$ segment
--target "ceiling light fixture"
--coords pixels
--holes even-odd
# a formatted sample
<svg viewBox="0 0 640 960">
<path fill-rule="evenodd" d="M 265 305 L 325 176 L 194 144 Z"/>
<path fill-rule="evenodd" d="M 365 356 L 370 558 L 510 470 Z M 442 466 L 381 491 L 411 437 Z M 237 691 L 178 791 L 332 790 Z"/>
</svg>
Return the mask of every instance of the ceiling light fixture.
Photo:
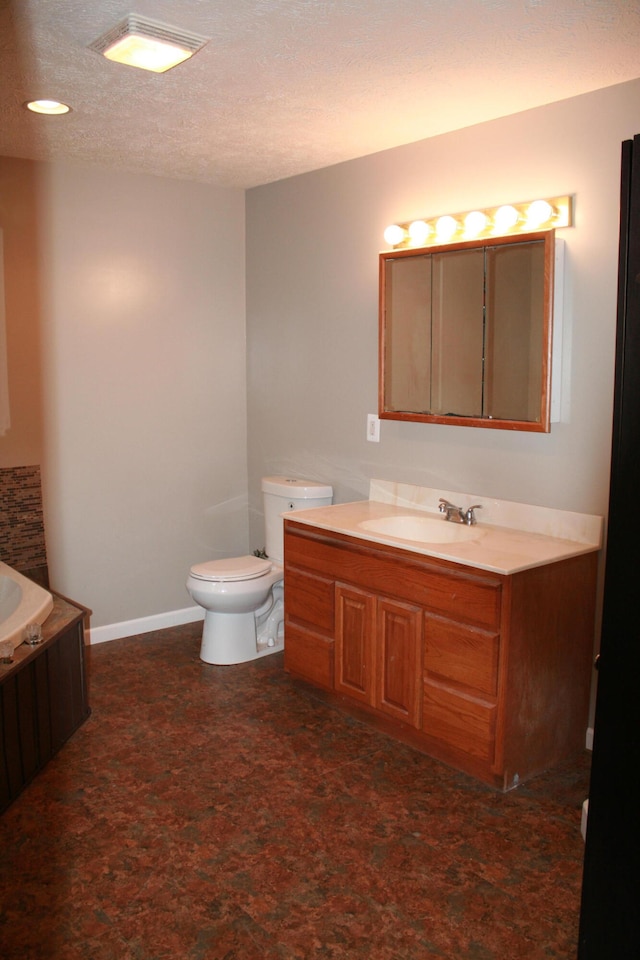
<svg viewBox="0 0 640 960">
<path fill-rule="evenodd" d="M 506 205 L 405 223 L 389 225 L 384 232 L 385 241 L 394 248 L 403 247 L 429 246 L 492 236 L 500 236 L 573 226 L 573 197 L 566 195 L 551 198 Z"/>
<path fill-rule="evenodd" d="M 40 99 L 31 101 L 24 102 L 24 107 L 32 112 L 44 115 L 55 116 L 63 115 L 71 112 L 71 108 L 66 104 L 57 100 L 49 99 Z"/>
<path fill-rule="evenodd" d="M 130 14 L 115 27 L 89 45 L 89 48 L 101 54 L 110 60 L 158 73 L 162 73 L 187 60 L 207 43 L 209 39 L 135 14 Z"/>
</svg>

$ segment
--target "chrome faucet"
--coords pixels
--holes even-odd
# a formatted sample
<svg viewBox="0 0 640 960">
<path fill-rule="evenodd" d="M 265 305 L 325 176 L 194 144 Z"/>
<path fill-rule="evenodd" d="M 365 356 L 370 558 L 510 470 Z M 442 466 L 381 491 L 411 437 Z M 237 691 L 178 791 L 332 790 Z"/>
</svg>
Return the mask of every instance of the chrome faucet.
<svg viewBox="0 0 640 960">
<path fill-rule="evenodd" d="M 476 504 L 465 509 L 453 504 L 444 498 L 440 498 L 439 503 L 439 512 L 444 513 L 446 521 L 464 524 L 469 526 L 477 523 L 474 510 L 482 508 L 482 504 Z"/>
</svg>

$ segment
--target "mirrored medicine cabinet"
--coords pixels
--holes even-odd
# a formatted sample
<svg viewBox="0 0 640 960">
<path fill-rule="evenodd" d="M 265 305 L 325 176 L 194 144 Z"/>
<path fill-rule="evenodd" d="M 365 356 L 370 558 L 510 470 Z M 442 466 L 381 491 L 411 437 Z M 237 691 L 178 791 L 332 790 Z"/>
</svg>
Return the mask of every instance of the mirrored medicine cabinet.
<svg viewBox="0 0 640 960">
<path fill-rule="evenodd" d="M 549 231 L 458 243 L 420 249 L 406 248 L 380 253 L 379 292 L 379 414 L 380 418 L 528 431 L 548 432 L 550 428 L 550 383 L 553 294 L 554 231 Z"/>
</svg>

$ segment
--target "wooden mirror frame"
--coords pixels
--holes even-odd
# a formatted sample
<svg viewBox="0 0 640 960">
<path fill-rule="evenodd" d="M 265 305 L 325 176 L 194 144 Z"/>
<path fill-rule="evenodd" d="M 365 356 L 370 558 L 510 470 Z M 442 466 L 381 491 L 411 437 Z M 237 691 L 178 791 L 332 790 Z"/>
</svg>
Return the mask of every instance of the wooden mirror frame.
<svg viewBox="0 0 640 960">
<path fill-rule="evenodd" d="M 532 233 L 512 235 L 419 248 L 403 248 L 382 252 L 379 256 L 379 371 L 378 398 L 379 418 L 383 419 L 497 429 L 546 433 L 550 431 L 551 379 L 555 244 L 555 231 L 550 230 Z M 544 274 L 541 370 L 541 394 L 538 420 L 510 420 L 486 417 L 457 416 L 385 409 L 385 346 L 387 330 L 386 303 L 386 265 L 388 260 L 465 250 L 482 249 L 501 245 L 544 240 Z"/>
</svg>

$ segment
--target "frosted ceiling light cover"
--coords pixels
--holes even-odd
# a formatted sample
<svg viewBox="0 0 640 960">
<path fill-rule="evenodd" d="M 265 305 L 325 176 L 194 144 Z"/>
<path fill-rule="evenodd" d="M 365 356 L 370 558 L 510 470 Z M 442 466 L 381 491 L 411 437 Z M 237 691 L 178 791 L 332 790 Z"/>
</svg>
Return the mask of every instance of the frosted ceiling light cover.
<svg viewBox="0 0 640 960">
<path fill-rule="evenodd" d="M 91 49 L 111 60 L 157 73 L 163 73 L 188 59 L 208 42 L 208 38 L 187 32 L 153 20 L 131 14 L 110 31 L 89 45 Z"/>
<path fill-rule="evenodd" d="M 40 99 L 25 103 L 24 106 L 32 112 L 45 115 L 63 115 L 69 113 L 71 109 L 68 105 L 56 100 L 48 99 Z"/>
</svg>

